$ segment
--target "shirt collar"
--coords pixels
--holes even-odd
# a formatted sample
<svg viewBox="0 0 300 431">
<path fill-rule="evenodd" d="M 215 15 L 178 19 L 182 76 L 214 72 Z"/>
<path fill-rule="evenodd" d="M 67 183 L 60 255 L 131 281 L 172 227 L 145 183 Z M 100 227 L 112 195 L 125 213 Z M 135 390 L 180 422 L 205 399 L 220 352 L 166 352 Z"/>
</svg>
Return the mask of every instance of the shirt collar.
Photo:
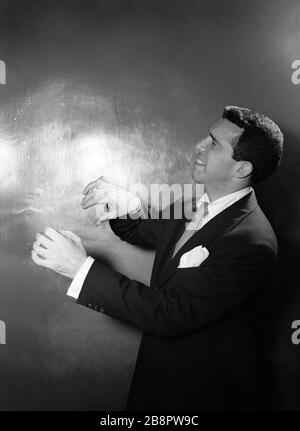
<svg viewBox="0 0 300 431">
<path fill-rule="evenodd" d="M 252 191 L 252 187 L 247 187 L 232 193 L 223 196 L 211 202 L 207 194 L 208 193 L 204 193 L 198 201 L 197 203 L 197 207 L 199 207 L 202 203 L 206 202 L 211 206 L 226 204 L 226 203 L 239 198 L 239 196 L 245 195 L 251 191 Z"/>
</svg>

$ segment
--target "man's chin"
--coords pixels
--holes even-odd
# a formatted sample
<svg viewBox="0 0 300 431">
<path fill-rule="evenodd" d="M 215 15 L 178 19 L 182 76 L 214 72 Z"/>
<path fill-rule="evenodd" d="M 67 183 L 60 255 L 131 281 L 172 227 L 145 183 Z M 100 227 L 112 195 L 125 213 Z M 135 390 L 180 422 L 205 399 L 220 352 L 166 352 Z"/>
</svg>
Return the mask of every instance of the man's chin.
<svg viewBox="0 0 300 431">
<path fill-rule="evenodd" d="M 191 175 L 192 179 L 197 183 L 202 184 L 204 184 L 204 175 L 202 175 L 198 172 L 196 172 L 193 170 L 192 169 Z"/>
</svg>

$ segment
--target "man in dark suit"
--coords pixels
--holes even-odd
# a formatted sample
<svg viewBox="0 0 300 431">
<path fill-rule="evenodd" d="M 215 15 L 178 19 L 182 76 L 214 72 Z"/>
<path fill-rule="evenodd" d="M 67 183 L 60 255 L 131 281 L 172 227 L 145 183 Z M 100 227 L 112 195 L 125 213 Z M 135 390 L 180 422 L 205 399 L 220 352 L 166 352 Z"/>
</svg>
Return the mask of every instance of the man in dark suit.
<svg viewBox="0 0 300 431">
<path fill-rule="evenodd" d="M 127 408 L 134 410 L 175 409 L 218 410 L 255 408 L 256 360 L 253 327 L 255 298 L 276 261 L 277 241 L 271 226 L 257 203 L 252 185 L 267 178 L 278 167 L 282 154 L 283 136 L 278 126 L 267 117 L 243 108 L 229 106 L 224 109 L 223 116 L 209 131 L 209 135 L 195 146 L 192 173 L 195 183 L 204 184 L 205 193 L 197 203 L 192 220 L 175 218 L 173 205 L 170 219 L 159 218 L 152 220 L 144 216 L 123 218 L 124 213 L 135 214 L 141 207 L 136 195 L 99 179 L 86 187 L 83 208 L 99 204 L 106 205 L 107 211 L 98 221 L 110 220 L 111 229 L 122 239 L 138 246 L 156 250 L 150 287 L 116 272 L 103 263 L 87 256 L 80 238 L 68 231 L 57 232 L 48 227 L 43 234 L 38 234 L 33 246 L 32 257 L 37 264 L 54 270 L 73 279 L 68 294 L 76 298 L 78 303 L 132 324 L 144 332 L 129 396 Z"/>
</svg>

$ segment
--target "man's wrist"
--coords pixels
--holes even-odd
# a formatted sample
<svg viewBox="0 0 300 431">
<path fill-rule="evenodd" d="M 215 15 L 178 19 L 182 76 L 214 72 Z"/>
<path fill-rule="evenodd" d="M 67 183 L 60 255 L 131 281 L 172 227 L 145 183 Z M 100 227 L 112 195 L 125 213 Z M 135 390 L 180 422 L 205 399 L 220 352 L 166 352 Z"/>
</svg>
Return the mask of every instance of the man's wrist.
<svg viewBox="0 0 300 431">
<path fill-rule="evenodd" d="M 72 272 L 69 277 L 69 278 L 74 279 L 86 261 L 88 257 L 87 255 L 83 256 L 81 260 L 80 258 L 76 264 L 76 267 Z"/>
<path fill-rule="evenodd" d="M 133 209 L 128 212 L 128 214 L 133 214 L 138 213 L 141 209 L 142 205 L 141 200 L 138 194 L 137 193 L 137 192 L 130 190 L 129 193 L 135 196 L 137 201 L 137 206 Z"/>
</svg>

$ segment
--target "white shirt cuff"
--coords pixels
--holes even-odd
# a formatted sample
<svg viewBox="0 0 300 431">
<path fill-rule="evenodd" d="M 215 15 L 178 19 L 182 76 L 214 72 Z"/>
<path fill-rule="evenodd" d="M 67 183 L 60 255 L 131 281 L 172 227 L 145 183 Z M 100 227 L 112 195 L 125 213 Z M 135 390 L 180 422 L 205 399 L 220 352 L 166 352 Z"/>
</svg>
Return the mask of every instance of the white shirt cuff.
<svg viewBox="0 0 300 431">
<path fill-rule="evenodd" d="M 71 284 L 67 292 L 67 296 L 72 296 L 73 298 L 78 299 L 80 293 L 86 277 L 91 267 L 95 260 L 91 257 L 89 256 L 78 271 Z"/>
</svg>

